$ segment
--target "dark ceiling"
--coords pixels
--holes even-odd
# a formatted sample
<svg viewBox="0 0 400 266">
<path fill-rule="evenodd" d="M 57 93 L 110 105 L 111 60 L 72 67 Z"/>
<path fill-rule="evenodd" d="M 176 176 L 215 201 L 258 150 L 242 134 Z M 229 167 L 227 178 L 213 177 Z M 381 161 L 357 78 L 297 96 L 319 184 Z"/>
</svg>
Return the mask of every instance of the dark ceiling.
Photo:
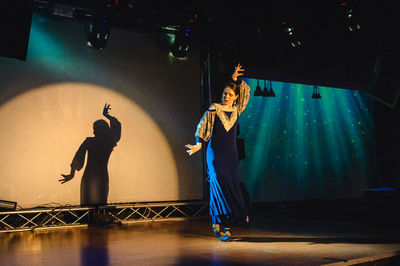
<svg viewBox="0 0 400 266">
<path fill-rule="evenodd" d="M 396 8 L 387 1 L 369 0 L 320 0 L 296 1 L 292 0 L 270 1 L 256 1 L 250 0 L 238 2 L 196 1 L 116 0 L 33 0 L 33 11 L 80 20 L 90 20 L 103 17 L 109 19 L 112 27 L 121 27 L 144 31 L 155 30 L 173 33 L 180 30 L 190 29 L 192 44 L 210 52 L 211 57 L 223 64 L 231 65 L 239 61 L 252 70 L 247 74 L 270 79 L 345 88 L 357 89 L 386 95 L 388 101 L 392 100 L 399 87 L 397 71 L 400 49 L 396 41 L 398 26 Z"/>
</svg>

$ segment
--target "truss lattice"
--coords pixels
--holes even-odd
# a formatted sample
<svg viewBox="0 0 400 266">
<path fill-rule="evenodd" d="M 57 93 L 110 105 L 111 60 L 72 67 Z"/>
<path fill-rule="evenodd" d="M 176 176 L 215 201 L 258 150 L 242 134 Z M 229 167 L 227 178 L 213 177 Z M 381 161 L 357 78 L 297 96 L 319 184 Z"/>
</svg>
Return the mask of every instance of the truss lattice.
<svg viewBox="0 0 400 266">
<path fill-rule="evenodd" d="M 86 226 L 91 223 L 132 223 L 154 221 L 177 220 L 203 218 L 208 216 L 208 212 L 207 203 L 200 201 L 192 202 L 168 202 L 146 203 L 124 204 L 107 205 L 98 207 L 83 207 L 77 206 L 37 209 L 21 210 L 4 212 L 0 212 L 0 232 L 10 232 L 36 230 L 63 227 L 73 227 Z"/>
</svg>

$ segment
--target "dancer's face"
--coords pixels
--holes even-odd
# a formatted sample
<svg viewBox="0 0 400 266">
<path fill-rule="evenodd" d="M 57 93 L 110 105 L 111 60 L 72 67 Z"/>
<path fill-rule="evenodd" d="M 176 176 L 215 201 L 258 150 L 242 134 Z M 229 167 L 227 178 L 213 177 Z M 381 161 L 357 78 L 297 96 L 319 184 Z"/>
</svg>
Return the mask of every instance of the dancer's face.
<svg viewBox="0 0 400 266">
<path fill-rule="evenodd" d="M 230 106 L 232 106 L 234 102 L 237 98 L 238 97 L 235 93 L 230 87 L 226 87 L 222 95 L 222 104 Z"/>
</svg>

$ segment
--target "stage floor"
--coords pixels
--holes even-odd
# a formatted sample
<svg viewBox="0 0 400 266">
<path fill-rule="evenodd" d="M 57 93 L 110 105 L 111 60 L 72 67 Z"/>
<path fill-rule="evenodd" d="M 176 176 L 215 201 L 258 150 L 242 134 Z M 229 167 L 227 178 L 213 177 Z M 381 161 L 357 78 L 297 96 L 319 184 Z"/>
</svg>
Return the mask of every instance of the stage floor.
<svg viewBox="0 0 400 266">
<path fill-rule="evenodd" d="M 0 265 L 176 265 L 320 265 L 386 254 L 400 250 L 399 231 L 396 226 L 385 226 L 385 224 L 373 224 L 357 221 L 352 221 L 302 218 L 286 216 L 272 216 L 268 217 L 255 217 L 251 224 L 240 227 L 233 227 L 234 241 L 222 243 L 212 233 L 209 220 L 196 220 L 173 222 L 149 222 L 124 225 L 91 226 L 83 228 L 43 230 L 34 232 L 6 233 L 0 234 Z"/>
</svg>

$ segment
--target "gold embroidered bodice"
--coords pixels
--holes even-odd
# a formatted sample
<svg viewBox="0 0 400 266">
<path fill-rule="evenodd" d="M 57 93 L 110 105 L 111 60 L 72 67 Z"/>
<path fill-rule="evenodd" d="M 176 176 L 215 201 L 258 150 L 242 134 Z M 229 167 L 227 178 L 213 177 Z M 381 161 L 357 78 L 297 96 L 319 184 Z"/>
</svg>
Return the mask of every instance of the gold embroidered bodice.
<svg viewBox="0 0 400 266">
<path fill-rule="evenodd" d="M 216 114 L 219 118 L 221 120 L 222 124 L 227 132 L 233 127 L 238 118 L 237 108 L 235 107 L 234 107 L 230 116 L 229 117 L 226 113 L 227 111 L 222 110 L 218 104 L 214 104 L 217 106 L 216 109 Z"/>
<path fill-rule="evenodd" d="M 240 90 L 238 100 L 237 98 L 237 103 L 233 108 L 230 118 L 221 107 L 219 104 L 212 104 L 208 110 L 206 111 L 197 127 L 196 131 L 195 136 L 201 138 L 207 142 L 211 137 L 213 129 L 215 119 L 215 115 L 217 115 L 221 121 L 224 127 L 227 132 L 232 128 L 240 115 L 246 107 L 250 96 L 250 88 L 243 80 L 239 86 Z"/>
</svg>

